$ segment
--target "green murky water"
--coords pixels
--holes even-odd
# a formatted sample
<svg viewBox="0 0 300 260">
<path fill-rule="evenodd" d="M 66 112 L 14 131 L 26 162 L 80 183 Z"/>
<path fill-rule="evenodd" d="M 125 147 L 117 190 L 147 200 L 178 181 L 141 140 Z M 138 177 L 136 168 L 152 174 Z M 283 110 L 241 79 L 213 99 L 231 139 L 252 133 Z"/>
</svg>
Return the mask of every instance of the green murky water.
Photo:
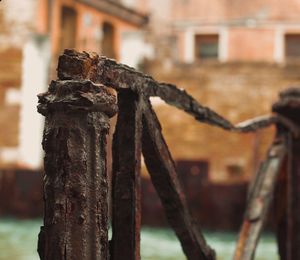
<svg viewBox="0 0 300 260">
<path fill-rule="evenodd" d="M 0 260 L 39 260 L 38 256 L 36 252 L 37 236 L 41 224 L 41 220 L 24 220 L 0 219 Z M 181 250 L 179 243 L 171 230 L 167 229 L 163 229 L 143 228 L 141 236 L 141 250 L 142 260 L 184 260 L 185 258 Z M 209 244 L 218 252 L 218 260 L 231 260 L 237 234 L 233 233 L 207 232 L 206 231 L 205 236 Z M 269 234 L 265 234 L 262 238 L 259 245 L 255 260 L 278 260 L 275 241 L 273 236 Z"/>
</svg>

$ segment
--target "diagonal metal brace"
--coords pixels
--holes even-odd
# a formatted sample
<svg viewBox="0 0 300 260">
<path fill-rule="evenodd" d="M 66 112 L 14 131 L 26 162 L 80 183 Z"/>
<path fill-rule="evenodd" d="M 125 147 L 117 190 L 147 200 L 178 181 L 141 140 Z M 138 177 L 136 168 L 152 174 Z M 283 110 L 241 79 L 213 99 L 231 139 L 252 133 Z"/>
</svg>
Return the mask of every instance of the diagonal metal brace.
<svg viewBox="0 0 300 260">
<path fill-rule="evenodd" d="M 185 254 L 189 260 L 203 259 L 204 260 L 211 260 L 215 259 L 215 252 L 207 245 L 203 236 L 194 225 L 188 209 L 185 197 L 180 185 L 173 160 L 163 137 L 160 124 L 153 110 L 149 101 L 144 99 L 142 102 L 143 120 L 142 150 L 146 165 L 152 180 L 154 186 L 158 194 L 165 209 L 166 215 L 170 225 L 174 230 L 181 243 L 181 245 Z"/>
</svg>

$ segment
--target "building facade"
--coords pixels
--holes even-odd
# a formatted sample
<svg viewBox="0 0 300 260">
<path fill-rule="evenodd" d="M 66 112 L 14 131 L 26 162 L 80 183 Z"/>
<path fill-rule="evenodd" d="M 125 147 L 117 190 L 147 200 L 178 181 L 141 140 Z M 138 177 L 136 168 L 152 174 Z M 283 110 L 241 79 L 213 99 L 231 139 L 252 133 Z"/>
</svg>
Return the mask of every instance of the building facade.
<svg viewBox="0 0 300 260">
<path fill-rule="evenodd" d="M 262 1 L 256 0 L 252 1 L 232 0 L 213 0 L 209 1 L 201 0 L 166 0 L 162 3 L 156 0 L 135 0 L 145 9 L 152 11 L 151 16 L 152 28 L 158 38 L 165 38 L 166 45 L 174 49 L 171 54 L 171 59 L 181 62 L 192 63 L 196 61 L 215 60 L 222 62 L 244 61 L 265 62 L 275 62 L 280 63 L 299 58 L 300 54 L 299 46 L 300 42 L 300 21 L 299 16 L 300 6 L 300 2 L 296 0 L 279 1 L 275 0 L 270 0 Z"/>
<path fill-rule="evenodd" d="M 217 0 L 208 1 L 200 0 L 166 0 L 161 3 L 156 0 L 137 0 L 147 10 L 151 12 L 150 28 L 153 35 L 153 45 L 156 50 L 157 57 L 156 62 L 148 65 L 147 72 L 160 81 L 173 83 L 185 89 L 203 105 L 208 106 L 235 123 L 257 116 L 271 113 L 271 104 L 277 100 L 278 92 L 292 85 L 300 85 L 298 75 L 300 52 L 300 19 L 298 14 L 300 9 L 300 1 L 291 0 L 285 1 L 265 0 L 267 1 Z M 225 182 L 229 183 L 247 181 L 252 177 L 259 164 L 264 158 L 265 152 L 273 137 L 274 129 L 268 129 L 255 134 L 239 135 L 204 126 L 180 112 L 174 111 L 162 102 L 154 99 L 153 103 L 161 119 L 166 139 L 179 166 L 189 164 L 184 171 L 188 174 L 193 175 L 192 169 L 199 168 L 198 172 L 206 174 L 211 181 L 220 183 Z"/>
<path fill-rule="evenodd" d="M 28 0 L 24 1 L 11 0 L 0 2 L 0 125 L 1 129 L 0 142 L 0 168 L 23 168 L 36 169 L 42 167 L 42 159 L 41 142 L 43 127 L 43 117 L 36 112 L 37 94 L 46 91 L 49 79 L 55 79 L 57 59 L 65 48 L 74 48 L 81 51 L 93 51 L 118 60 L 137 62 L 131 59 L 130 51 L 136 43 L 127 35 L 141 34 L 141 30 L 147 23 L 147 16 L 138 12 L 119 1 L 99 0 Z M 140 40 L 137 44 L 141 44 Z"/>
</svg>

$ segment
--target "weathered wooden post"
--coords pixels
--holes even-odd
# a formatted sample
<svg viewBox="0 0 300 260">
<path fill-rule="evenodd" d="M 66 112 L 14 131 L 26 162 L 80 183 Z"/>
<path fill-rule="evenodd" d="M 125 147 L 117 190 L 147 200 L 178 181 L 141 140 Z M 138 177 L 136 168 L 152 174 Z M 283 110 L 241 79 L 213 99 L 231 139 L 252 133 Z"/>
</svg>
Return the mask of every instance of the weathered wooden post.
<svg viewBox="0 0 300 260">
<path fill-rule="evenodd" d="M 38 250 L 41 259 L 50 260 L 67 260 L 82 259 L 87 260 L 108 259 L 108 213 L 107 196 L 108 188 L 106 172 L 106 138 L 109 127 L 109 118 L 117 112 L 116 97 L 109 89 L 100 84 L 94 84 L 90 81 L 63 80 L 65 81 L 53 81 L 50 85 L 48 92 L 39 95 L 39 102 L 38 111 L 46 117 L 43 141 L 43 148 L 45 152 L 44 165 L 45 169 L 44 184 L 44 199 L 45 205 L 44 224 L 39 235 Z"/>
<path fill-rule="evenodd" d="M 288 160 L 287 183 L 287 199 L 286 206 L 287 208 L 285 218 L 286 216 L 286 227 L 282 226 L 287 230 L 280 229 L 279 239 L 280 257 L 285 260 L 291 260 L 300 259 L 300 187 L 300 136 L 294 136 L 290 135 Z M 295 123 L 296 125 L 300 126 L 300 88 L 290 88 L 280 93 L 280 99 L 273 107 L 273 111 L 276 112 Z M 286 237 L 281 237 L 286 235 Z"/>
</svg>

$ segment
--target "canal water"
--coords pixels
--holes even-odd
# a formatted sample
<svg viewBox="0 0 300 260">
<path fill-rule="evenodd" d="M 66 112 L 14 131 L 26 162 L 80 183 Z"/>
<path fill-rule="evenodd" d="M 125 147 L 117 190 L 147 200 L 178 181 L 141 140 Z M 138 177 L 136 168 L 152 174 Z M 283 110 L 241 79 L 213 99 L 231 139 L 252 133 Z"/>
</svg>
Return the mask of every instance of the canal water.
<svg viewBox="0 0 300 260">
<path fill-rule="evenodd" d="M 37 237 L 41 223 L 41 220 L 24 220 L 0 219 L 0 260 L 39 260 L 36 250 Z M 143 228 L 141 236 L 141 256 L 142 260 L 184 260 L 185 258 L 182 252 L 180 245 L 172 231 L 169 229 L 147 228 Z M 205 236 L 208 242 L 217 252 L 218 256 L 217 260 L 231 260 L 237 235 L 236 233 L 220 232 L 205 232 Z M 270 234 L 264 234 L 260 242 L 255 259 L 256 260 L 278 260 L 277 251 L 274 237 Z"/>
</svg>

